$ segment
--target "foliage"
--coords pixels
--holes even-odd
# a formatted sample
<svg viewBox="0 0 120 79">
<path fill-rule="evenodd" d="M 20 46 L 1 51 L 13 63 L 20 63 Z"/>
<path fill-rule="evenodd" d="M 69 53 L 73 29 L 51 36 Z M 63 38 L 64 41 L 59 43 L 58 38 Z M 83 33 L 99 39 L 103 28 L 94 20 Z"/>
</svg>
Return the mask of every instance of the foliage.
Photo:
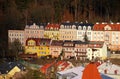
<svg viewBox="0 0 120 79">
<path fill-rule="evenodd" d="M 10 41 L 9 46 L 9 56 L 15 56 L 16 60 L 18 57 L 18 55 L 19 53 L 24 51 L 24 49 L 22 45 L 18 39 L 15 39 L 14 42 L 11 43 Z"/>
</svg>

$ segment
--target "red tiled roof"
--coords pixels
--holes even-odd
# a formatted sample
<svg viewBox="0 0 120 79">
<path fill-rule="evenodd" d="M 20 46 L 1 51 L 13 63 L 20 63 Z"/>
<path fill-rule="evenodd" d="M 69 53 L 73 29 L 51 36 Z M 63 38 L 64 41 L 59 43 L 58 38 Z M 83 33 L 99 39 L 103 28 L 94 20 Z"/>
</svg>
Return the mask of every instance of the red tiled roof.
<svg viewBox="0 0 120 79">
<path fill-rule="evenodd" d="M 41 44 L 45 42 L 47 47 L 50 43 L 51 39 L 43 38 L 28 38 L 26 41 L 26 46 L 28 46 L 28 41 L 30 40 L 34 40 L 36 42 L 36 46 L 43 45 Z"/>
<path fill-rule="evenodd" d="M 59 29 L 60 27 L 60 25 L 58 24 L 48 24 L 45 28 L 45 29 L 49 29 L 53 28 L 55 31 L 55 29 Z"/>
<path fill-rule="evenodd" d="M 116 31 L 120 31 L 120 24 L 119 23 L 115 24 L 117 23 L 112 24 L 108 23 L 110 24 L 104 23 L 106 24 L 99 23 L 101 24 L 96 24 L 93 26 L 93 30 L 96 31 L 104 31 L 104 27 L 107 25 L 109 25 L 111 28 L 111 30 Z"/>
<path fill-rule="evenodd" d="M 55 61 L 50 64 L 47 64 L 40 68 L 41 72 L 45 74 L 47 73 L 47 69 L 52 66 L 53 66 L 53 65 L 57 67 L 61 66 L 61 72 L 63 70 L 70 65 L 68 62 L 64 61 L 59 61 L 55 63 Z"/>
<path fill-rule="evenodd" d="M 98 71 L 97 67 L 95 63 L 89 63 L 85 68 L 83 72 L 82 79 L 102 79 L 99 72 Z"/>
<path fill-rule="evenodd" d="M 39 44 L 40 38 L 28 38 L 26 41 L 26 46 L 28 46 L 28 41 L 30 40 L 34 40 L 36 42 L 36 46 L 40 45 Z"/>
</svg>

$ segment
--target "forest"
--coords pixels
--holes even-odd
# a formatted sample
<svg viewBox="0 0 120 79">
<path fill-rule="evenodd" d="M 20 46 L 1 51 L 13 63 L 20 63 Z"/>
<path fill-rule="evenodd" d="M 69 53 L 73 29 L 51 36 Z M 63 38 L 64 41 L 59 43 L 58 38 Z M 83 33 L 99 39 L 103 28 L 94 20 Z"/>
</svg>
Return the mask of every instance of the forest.
<svg viewBox="0 0 120 79">
<path fill-rule="evenodd" d="M 8 38 L 7 31 L 10 29 L 24 29 L 25 25 L 28 24 L 36 23 L 37 24 L 45 22 L 46 24 L 47 22 L 54 23 L 60 23 L 66 21 L 76 22 L 75 21 L 81 22 L 81 21 L 83 22 L 87 20 L 87 21 L 91 23 L 100 22 L 108 22 L 113 21 L 111 22 L 116 22 L 120 21 L 120 0 L 0 0 L 0 37 L 1 35 L 0 44 L 0 48 L 1 52 L 4 52 L 4 50 L 7 50 L 7 42 Z"/>
</svg>

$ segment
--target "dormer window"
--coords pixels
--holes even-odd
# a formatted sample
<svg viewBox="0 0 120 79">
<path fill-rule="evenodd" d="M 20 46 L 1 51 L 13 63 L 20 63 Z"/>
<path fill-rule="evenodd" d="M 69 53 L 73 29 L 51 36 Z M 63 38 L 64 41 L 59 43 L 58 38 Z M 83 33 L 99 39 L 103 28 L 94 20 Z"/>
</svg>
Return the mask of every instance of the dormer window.
<svg viewBox="0 0 120 79">
<path fill-rule="evenodd" d="M 82 27 L 80 26 L 77 28 L 80 30 L 82 30 Z"/>
<path fill-rule="evenodd" d="M 76 26 L 74 25 L 73 24 L 72 29 L 76 29 Z"/>
<path fill-rule="evenodd" d="M 63 29 L 64 29 L 64 25 L 61 25 L 60 28 Z"/>
<path fill-rule="evenodd" d="M 86 30 L 86 26 L 83 26 L 83 30 Z"/>
<path fill-rule="evenodd" d="M 108 25 L 104 27 L 104 30 L 111 30 L 111 27 Z"/>
<path fill-rule="evenodd" d="M 92 27 L 88 26 L 88 30 L 91 30 L 91 28 Z"/>
</svg>

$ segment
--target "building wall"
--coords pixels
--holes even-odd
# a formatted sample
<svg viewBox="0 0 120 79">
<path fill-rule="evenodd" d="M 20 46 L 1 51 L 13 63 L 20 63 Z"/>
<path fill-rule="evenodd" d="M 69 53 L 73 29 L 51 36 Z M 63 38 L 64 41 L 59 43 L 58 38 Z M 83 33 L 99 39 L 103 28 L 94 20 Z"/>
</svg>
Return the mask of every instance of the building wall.
<svg viewBox="0 0 120 79">
<path fill-rule="evenodd" d="M 19 39 L 19 40 L 23 46 L 24 44 L 25 46 L 24 36 L 25 38 L 24 31 L 25 30 L 8 30 L 8 42 L 14 42 L 15 39 Z"/>
<path fill-rule="evenodd" d="M 50 46 L 50 55 L 52 55 L 52 57 L 58 57 L 60 54 L 62 50 L 62 46 Z"/>
<path fill-rule="evenodd" d="M 87 54 L 86 54 L 88 59 L 91 60 L 92 60 L 93 56 L 94 58 L 94 59 L 98 57 L 103 60 L 107 58 L 108 56 L 107 47 L 105 43 L 104 43 L 102 47 L 102 48 L 89 48 L 88 46 L 87 50 Z M 94 51 L 92 50 L 94 49 Z"/>
<path fill-rule="evenodd" d="M 60 40 L 76 40 L 77 38 L 77 30 L 75 29 L 61 29 L 59 30 L 60 32 Z"/>
<path fill-rule="evenodd" d="M 44 36 L 45 38 L 49 38 L 53 40 L 59 40 L 59 29 L 58 31 L 46 30 L 44 32 Z"/>
</svg>

